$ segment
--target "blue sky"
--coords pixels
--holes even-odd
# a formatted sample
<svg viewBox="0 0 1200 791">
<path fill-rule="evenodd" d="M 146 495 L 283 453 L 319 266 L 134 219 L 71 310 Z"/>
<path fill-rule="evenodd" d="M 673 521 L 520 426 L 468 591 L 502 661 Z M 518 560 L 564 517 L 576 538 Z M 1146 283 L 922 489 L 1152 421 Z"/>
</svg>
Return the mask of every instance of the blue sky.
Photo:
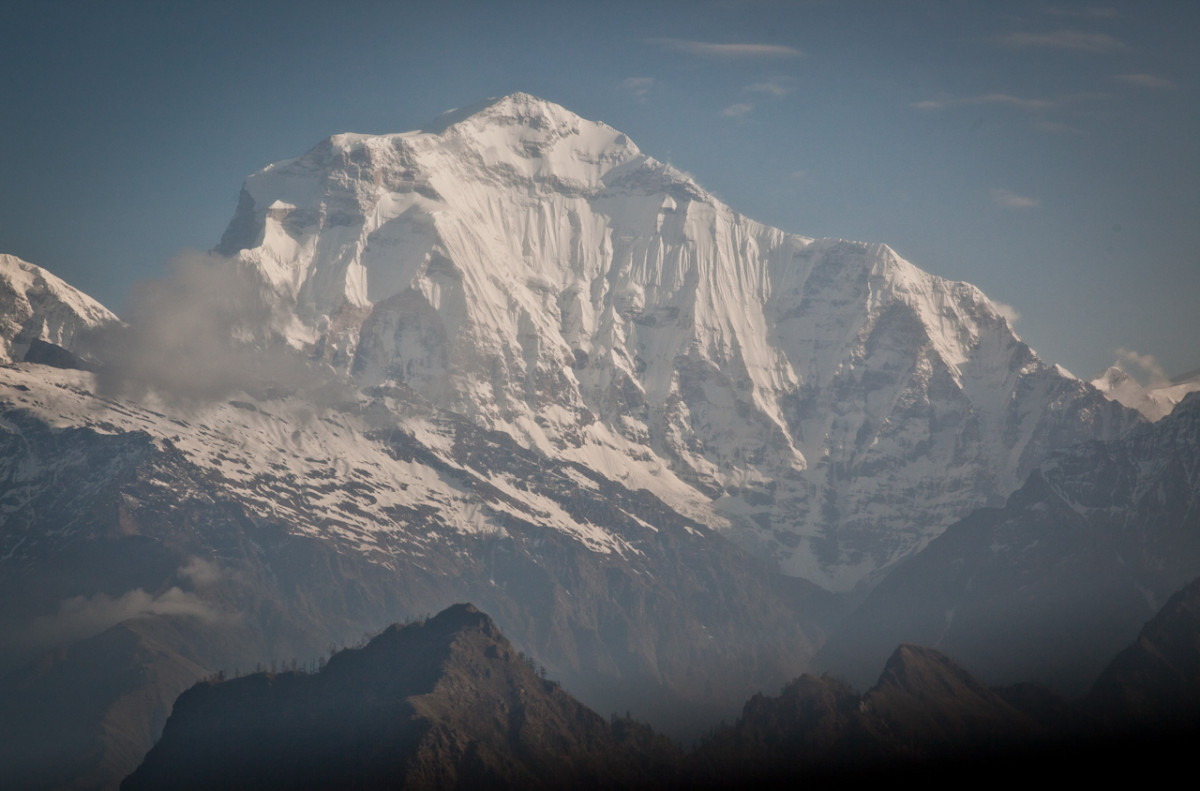
<svg viewBox="0 0 1200 791">
<path fill-rule="evenodd" d="M 974 283 L 1017 313 L 1016 330 L 1044 357 L 1086 377 L 1123 355 L 1173 375 L 1200 367 L 1200 52 L 1200 3 L 1131 3 L 802 0 L 729 0 L 725 2 L 476 2 L 22 3 L 9 1 L 0 14 L 0 249 L 42 265 L 120 312 L 132 282 L 161 274 L 179 251 L 214 247 L 233 212 L 242 179 L 269 162 L 298 155 L 332 132 L 399 132 L 420 127 L 445 110 L 521 89 L 624 131 L 647 153 L 685 170 L 738 211 L 791 232 L 885 242 L 929 272 Z"/>
</svg>

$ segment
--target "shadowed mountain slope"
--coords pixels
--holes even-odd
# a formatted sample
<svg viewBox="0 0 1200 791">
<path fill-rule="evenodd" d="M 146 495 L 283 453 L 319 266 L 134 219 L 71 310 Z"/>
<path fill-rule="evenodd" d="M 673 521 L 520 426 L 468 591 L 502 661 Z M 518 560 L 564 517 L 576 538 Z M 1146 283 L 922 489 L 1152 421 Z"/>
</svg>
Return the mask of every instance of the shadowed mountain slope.
<svg viewBox="0 0 1200 791">
<path fill-rule="evenodd" d="M 230 681 L 197 685 L 181 696 L 159 742 L 136 773 L 121 784 L 124 791 L 147 789 L 270 788 L 309 789 L 347 787 L 364 789 L 466 788 L 529 789 L 606 788 L 672 781 L 679 757 L 670 743 L 630 724 L 612 725 L 536 672 L 533 662 L 517 653 L 489 618 L 470 605 L 456 605 L 424 623 L 391 627 L 362 648 L 340 652 L 318 674 L 259 674 Z"/>
<path fill-rule="evenodd" d="M 1200 577 L 1170 599 L 1160 612 L 1143 627 L 1136 641 L 1117 655 L 1097 680 L 1088 698 L 1088 704 L 1104 719 L 1106 728 L 1119 734 L 1139 730 L 1170 729 L 1200 731 Z"/>
<path fill-rule="evenodd" d="M 866 694 L 858 694 L 844 682 L 829 676 L 804 675 L 787 685 L 778 697 L 757 695 L 747 703 L 740 719 L 732 726 L 717 730 L 693 756 L 693 770 L 698 777 L 720 778 L 721 784 L 736 785 L 744 775 L 761 782 L 780 782 L 805 776 L 888 773 L 943 763 L 985 761 L 1037 742 L 1049 732 L 1036 718 L 986 686 L 936 650 L 904 644 L 894 651 L 877 683 Z"/>
<path fill-rule="evenodd" d="M 1200 393 L 1187 396 L 1171 415 L 1114 441 L 1086 443 L 1054 454 L 999 509 L 982 509 L 954 525 L 921 552 L 896 569 L 833 634 L 817 659 L 817 666 L 847 675 L 855 684 L 868 683 L 878 666 L 898 642 L 914 642 L 938 647 L 974 669 L 991 683 L 1040 682 L 1072 695 L 1084 694 L 1112 656 L 1135 638 L 1140 628 L 1178 590 L 1200 574 Z"/>
</svg>

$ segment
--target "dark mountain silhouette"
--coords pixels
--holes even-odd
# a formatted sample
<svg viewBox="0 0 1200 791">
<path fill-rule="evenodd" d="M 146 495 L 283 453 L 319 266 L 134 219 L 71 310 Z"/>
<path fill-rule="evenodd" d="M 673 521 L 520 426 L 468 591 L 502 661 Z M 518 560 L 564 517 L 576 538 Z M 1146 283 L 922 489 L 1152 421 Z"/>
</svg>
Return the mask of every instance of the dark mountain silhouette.
<svg viewBox="0 0 1200 791">
<path fill-rule="evenodd" d="M 538 673 L 534 662 L 516 651 L 487 615 L 468 604 L 453 606 L 426 622 L 391 627 L 362 648 L 338 652 L 319 673 L 261 673 L 228 681 L 199 683 L 180 696 L 161 738 L 140 768 L 121 785 L 123 790 L 241 788 L 489 788 L 506 789 L 607 788 L 673 781 L 680 757 L 670 742 L 631 722 L 608 722 Z"/>
<path fill-rule="evenodd" d="M 990 688 L 941 652 L 905 643 L 894 651 L 875 685 L 861 695 L 842 679 L 806 674 L 786 685 L 778 697 L 757 695 L 748 702 L 734 725 L 717 728 L 689 759 L 690 778 L 721 788 L 747 783 L 788 785 L 805 778 L 887 778 L 953 769 L 1017 783 L 1035 766 L 1039 777 L 1073 780 L 1140 776 L 1148 766 L 1189 772 L 1193 746 L 1200 733 L 1200 582 L 1199 578 L 1180 591 L 1143 628 L 1137 640 L 1115 656 L 1085 697 L 1069 700 L 1033 683 Z"/>
<path fill-rule="evenodd" d="M 754 695 L 733 725 L 718 727 L 686 758 L 667 740 L 631 720 L 605 721 L 549 680 L 533 660 L 515 650 L 488 617 L 470 605 L 456 605 L 427 622 L 391 627 L 362 648 L 338 652 L 319 673 L 261 673 L 228 681 L 203 681 L 180 696 L 161 740 L 122 789 L 183 788 L 554 788 L 787 786 L 806 779 L 885 779 L 926 775 L 931 770 L 981 773 L 990 778 L 1018 782 L 1035 766 L 1044 778 L 1108 777 L 1141 771 L 1147 765 L 1183 768 L 1200 718 L 1200 578 L 1179 593 L 1110 664 L 1086 698 L 1069 701 L 1031 683 L 992 689 L 938 650 L 905 644 L 893 651 L 876 683 L 862 695 L 838 678 L 805 674 L 786 685 L 778 696 Z"/>
<path fill-rule="evenodd" d="M 1143 732 L 1159 735 L 1191 735 L 1200 725 L 1200 578 L 1173 596 L 1158 614 L 1143 627 L 1136 641 L 1118 654 L 1096 681 L 1086 702 L 1102 722 L 1105 732 L 1118 736 L 1135 736 Z"/>
<path fill-rule="evenodd" d="M 717 730 L 695 754 L 693 768 L 698 777 L 720 778 L 732 785 L 748 774 L 758 781 L 779 781 L 805 775 L 886 773 L 950 762 L 984 761 L 1034 743 L 1049 733 L 1045 725 L 998 690 L 991 690 L 938 651 L 908 644 L 895 649 L 877 683 L 866 694 L 858 694 L 844 681 L 828 676 L 804 675 L 787 685 L 778 697 L 759 695 L 750 700 L 735 725 Z"/>
</svg>

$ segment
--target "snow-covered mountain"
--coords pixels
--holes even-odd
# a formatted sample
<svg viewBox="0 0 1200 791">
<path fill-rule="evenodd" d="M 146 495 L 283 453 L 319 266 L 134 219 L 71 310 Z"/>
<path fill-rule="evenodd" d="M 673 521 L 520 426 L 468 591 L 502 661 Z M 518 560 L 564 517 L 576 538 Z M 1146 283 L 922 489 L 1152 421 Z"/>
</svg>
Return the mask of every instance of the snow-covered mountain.
<svg viewBox="0 0 1200 791">
<path fill-rule="evenodd" d="M 810 239 L 760 225 L 725 206 L 683 174 L 641 153 L 623 134 L 531 96 L 517 94 L 447 116 L 427 130 L 387 136 L 339 135 L 250 177 L 221 245 L 140 294 L 125 322 L 38 268 L 5 257 L 0 409 L 0 675 L 0 737 L 21 757 L 68 729 L 80 739 L 48 762 L 65 778 L 114 777 L 152 743 L 171 697 L 200 672 L 319 654 L 378 626 L 473 600 L 580 698 L 604 711 L 630 709 L 681 735 L 804 669 L 842 605 L 830 592 L 872 584 L 976 506 L 1002 502 L 1055 449 L 1118 435 L 1144 418 L 1033 354 L 979 289 L 925 274 L 884 245 Z M 79 339 L 102 328 L 96 374 Z M 88 709 L 43 704 L 88 696 Z"/>
<path fill-rule="evenodd" d="M 42 268 L 11 255 L 0 254 L 0 363 L 24 360 L 32 345 L 37 341 L 52 344 L 68 351 L 77 351 L 77 342 L 85 332 L 117 323 L 117 318 L 105 307 Z"/>
<path fill-rule="evenodd" d="M 1156 421 L 1170 414 L 1175 407 L 1188 393 L 1200 390 L 1200 371 L 1191 372 L 1168 382 L 1161 382 L 1143 385 L 1119 366 L 1111 366 L 1090 383 L 1108 398 L 1138 411 L 1151 421 Z"/>
<path fill-rule="evenodd" d="M 728 208 L 684 174 L 644 154 L 622 133 L 534 97 L 516 94 L 447 116 L 431 129 L 398 135 L 334 135 L 301 157 L 269 166 L 249 178 L 219 250 L 256 277 L 272 309 L 270 332 L 367 385 L 402 383 L 428 399 L 556 458 L 574 460 L 635 488 L 648 488 L 680 511 L 731 534 L 784 569 L 833 589 L 849 589 L 911 553 L 972 508 L 1001 501 L 1052 448 L 1121 432 L 1135 419 L 1060 368 L 1046 365 L 1017 337 L 993 304 L 975 287 L 925 274 L 884 245 L 811 239 L 764 226 Z"/>
</svg>

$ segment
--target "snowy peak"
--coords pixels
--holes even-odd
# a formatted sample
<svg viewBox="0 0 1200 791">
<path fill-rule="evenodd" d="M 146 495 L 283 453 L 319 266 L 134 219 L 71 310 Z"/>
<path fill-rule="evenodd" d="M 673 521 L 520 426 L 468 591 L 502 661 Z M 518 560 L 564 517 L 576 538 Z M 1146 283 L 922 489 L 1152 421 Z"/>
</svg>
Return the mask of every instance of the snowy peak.
<svg viewBox="0 0 1200 791">
<path fill-rule="evenodd" d="M 221 247 L 236 267 L 257 277 L 274 303 L 278 331 L 293 346 L 368 385 L 397 384 L 542 453 L 579 462 L 635 488 L 647 488 L 684 513 L 717 528 L 732 528 L 747 546 L 778 559 L 786 570 L 832 587 L 848 588 L 914 550 L 971 508 L 1002 500 L 1054 445 L 1125 427 L 1122 408 L 1036 358 L 979 289 L 924 273 L 885 245 L 814 239 L 773 229 L 737 213 L 683 175 L 645 155 L 619 131 L 527 94 L 515 94 L 443 117 L 434 127 L 397 135 L 334 135 L 301 157 L 269 166 L 250 177 Z M 920 514 L 899 515 L 899 501 L 919 503 Z"/>
<path fill-rule="evenodd" d="M 1170 381 L 1163 379 L 1145 386 L 1124 370 L 1114 364 L 1090 383 L 1108 398 L 1138 411 L 1151 421 L 1157 421 L 1171 413 L 1174 409 L 1189 393 L 1200 391 L 1200 372 L 1194 372 Z"/>
<path fill-rule="evenodd" d="M 40 341 L 58 346 L 72 352 L 77 351 L 76 342 L 83 331 L 95 329 L 118 321 L 117 317 L 101 304 L 42 268 L 11 255 L 0 254 L 0 362 L 15 362 L 23 360 L 33 342 Z"/>
</svg>

